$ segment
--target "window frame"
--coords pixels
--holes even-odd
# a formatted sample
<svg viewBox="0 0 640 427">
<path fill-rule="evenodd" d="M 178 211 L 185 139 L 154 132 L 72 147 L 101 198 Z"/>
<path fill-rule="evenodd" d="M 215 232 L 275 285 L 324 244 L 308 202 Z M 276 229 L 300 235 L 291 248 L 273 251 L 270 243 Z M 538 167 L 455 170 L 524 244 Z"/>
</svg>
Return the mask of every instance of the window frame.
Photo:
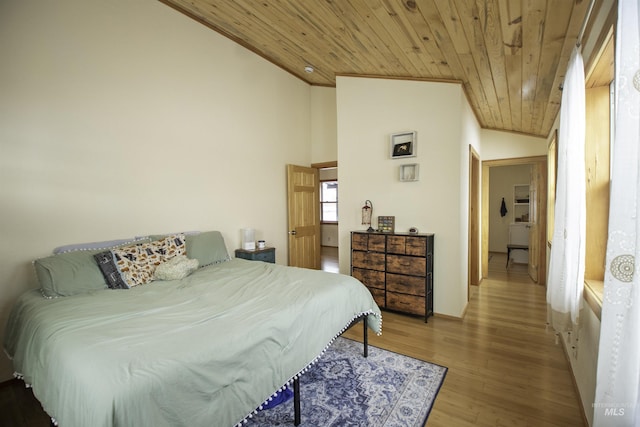
<svg viewBox="0 0 640 427">
<path fill-rule="evenodd" d="M 319 190 L 320 196 L 320 220 L 321 224 L 338 224 L 339 218 L 339 212 L 338 208 L 339 204 L 337 191 L 336 192 L 336 199 L 334 203 L 334 201 L 326 202 L 322 200 L 324 200 L 323 193 L 323 183 L 330 182 L 336 182 L 336 191 L 338 184 L 338 179 L 327 179 L 319 181 L 320 185 L 320 192 Z M 336 221 L 324 220 L 324 204 L 335 204 L 336 208 Z"/>
</svg>

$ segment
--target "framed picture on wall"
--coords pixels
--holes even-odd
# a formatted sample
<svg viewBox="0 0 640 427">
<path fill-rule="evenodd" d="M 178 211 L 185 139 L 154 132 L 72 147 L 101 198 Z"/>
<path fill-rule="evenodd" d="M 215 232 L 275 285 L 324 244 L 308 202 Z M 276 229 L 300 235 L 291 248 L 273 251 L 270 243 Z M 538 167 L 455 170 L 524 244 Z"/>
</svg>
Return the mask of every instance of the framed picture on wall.
<svg viewBox="0 0 640 427">
<path fill-rule="evenodd" d="M 417 132 L 413 131 L 406 131 L 408 132 L 394 133 L 390 135 L 390 156 L 392 159 L 412 157 L 417 157 Z"/>
<path fill-rule="evenodd" d="M 419 179 L 419 164 L 406 164 L 400 166 L 399 170 L 400 172 L 399 176 L 401 182 L 418 181 Z"/>
</svg>

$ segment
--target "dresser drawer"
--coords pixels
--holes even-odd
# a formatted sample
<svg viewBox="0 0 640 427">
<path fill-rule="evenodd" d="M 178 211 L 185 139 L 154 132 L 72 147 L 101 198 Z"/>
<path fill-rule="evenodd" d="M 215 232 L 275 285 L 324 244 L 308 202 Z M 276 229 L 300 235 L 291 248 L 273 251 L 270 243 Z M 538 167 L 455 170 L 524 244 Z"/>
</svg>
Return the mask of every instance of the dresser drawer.
<svg viewBox="0 0 640 427">
<path fill-rule="evenodd" d="M 426 276 L 426 258 L 397 255 L 388 255 L 387 258 L 386 271 L 393 273 L 400 273 L 408 275 L 421 276 Z"/>
<path fill-rule="evenodd" d="M 275 253 L 273 252 L 263 252 L 255 255 L 255 260 L 273 263 L 275 262 Z"/>
<path fill-rule="evenodd" d="M 409 255 L 422 256 L 426 256 L 427 252 L 427 239 L 424 237 L 420 237 L 408 236 L 406 244 L 406 254 Z"/>
<path fill-rule="evenodd" d="M 395 310 L 422 316 L 425 316 L 425 299 L 426 298 L 387 291 L 386 296 L 386 309 Z"/>
<path fill-rule="evenodd" d="M 351 245 L 353 250 L 367 251 L 368 249 L 368 235 L 363 233 L 352 233 Z"/>
<path fill-rule="evenodd" d="M 399 236 L 396 235 L 387 237 L 387 252 L 390 253 L 404 255 L 425 256 L 427 252 L 427 240 L 425 237 L 411 236 Z"/>
<path fill-rule="evenodd" d="M 352 276 L 360 281 L 368 287 L 376 288 L 381 289 L 385 289 L 385 273 L 381 271 L 357 268 L 353 268 L 352 272 Z"/>
<path fill-rule="evenodd" d="M 236 258 L 240 258 L 250 260 L 261 261 L 271 263 L 275 263 L 275 248 L 268 247 L 270 248 L 258 249 L 252 251 L 241 249 L 236 249 L 235 254 Z"/>
<path fill-rule="evenodd" d="M 368 237 L 368 250 L 370 251 L 385 252 L 386 248 L 386 236 L 377 234 L 369 234 Z"/>
<path fill-rule="evenodd" d="M 388 291 L 407 294 L 424 297 L 426 286 L 426 277 L 408 276 L 405 275 L 386 273 L 386 288 Z"/>
<path fill-rule="evenodd" d="M 395 254 L 405 254 L 406 238 L 405 236 L 387 236 L 387 252 Z"/>
<path fill-rule="evenodd" d="M 385 254 L 381 253 L 366 252 L 356 251 L 352 251 L 352 267 L 357 268 L 369 269 L 381 271 L 384 271 L 385 267 Z"/>
<path fill-rule="evenodd" d="M 385 235 L 365 233 L 352 233 L 352 250 L 370 251 L 381 252 L 385 252 L 386 244 Z"/>
</svg>

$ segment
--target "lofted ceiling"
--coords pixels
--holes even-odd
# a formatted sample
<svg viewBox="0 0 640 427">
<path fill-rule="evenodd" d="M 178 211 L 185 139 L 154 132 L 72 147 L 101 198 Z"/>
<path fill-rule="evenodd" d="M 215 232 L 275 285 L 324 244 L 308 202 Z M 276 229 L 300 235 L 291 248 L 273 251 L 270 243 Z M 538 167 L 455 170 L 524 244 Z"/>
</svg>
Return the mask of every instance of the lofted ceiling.
<svg viewBox="0 0 640 427">
<path fill-rule="evenodd" d="M 571 52 L 577 41 L 589 4 L 589 0 L 252 0 L 159 0 L 204 24 L 312 85 L 335 86 L 337 75 L 460 82 L 482 128 L 510 131 L 544 137 L 549 134 L 559 109 L 562 82 Z M 312 73 L 305 72 L 306 65 L 314 68 Z"/>
</svg>

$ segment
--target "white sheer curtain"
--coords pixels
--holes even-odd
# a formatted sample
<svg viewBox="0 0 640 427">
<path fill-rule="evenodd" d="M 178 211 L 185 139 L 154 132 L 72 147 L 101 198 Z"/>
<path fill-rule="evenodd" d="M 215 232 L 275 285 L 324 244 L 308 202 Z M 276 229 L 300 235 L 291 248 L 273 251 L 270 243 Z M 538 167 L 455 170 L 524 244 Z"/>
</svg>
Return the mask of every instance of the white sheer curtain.
<svg viewBox="0 0 640 427">
<path fill-rule="evenodd" d="M 638 170 L 640 165 L 640 30 L 639 26 L 640 12 L 637 0 L 618 0 L 618 21 L 616 37 L 615 122 L 609 220 L 609 237 L 607 245 L 606 265 L 601 325 L 594 418 L 594 426 L 640 426 L 640 278 L 635 261 L 640 255 L 640 186 Z"/>
<path fill-rule="evenodd" d="M 555 223 L 551 249 L 547 288 L 548 320 L 552 327 L 558 332 L 575 329 L 581 304 L 584 281 L 585 249 L 585 218 L 586 214 L 585 187 L 585 84 L 583 59 L 577 46 L 572 54 L 567 71 L 563 88 L 559 127 L 555 216 Z"/>
</svg>

